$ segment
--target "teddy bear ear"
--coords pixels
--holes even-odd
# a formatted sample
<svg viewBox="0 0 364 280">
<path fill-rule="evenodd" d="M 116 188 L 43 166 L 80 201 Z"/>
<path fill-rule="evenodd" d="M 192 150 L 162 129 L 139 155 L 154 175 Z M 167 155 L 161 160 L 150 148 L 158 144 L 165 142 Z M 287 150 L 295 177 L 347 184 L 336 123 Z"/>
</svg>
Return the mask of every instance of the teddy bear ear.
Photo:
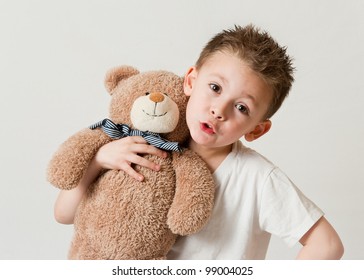
<svg viewBox="0 0 364 280">
<path fill-rule="evenodd" d="M 113 91 L 120 81 L 128 78 L 135 75 L 139 74 L 139 71 L 135 68 L 131 66 L 124 65 L 124 66 L 115 67 L 115 68 L 109 70 L 106 74 L 104 83 L 107 90 L 111 95 Z"/>
</svg>

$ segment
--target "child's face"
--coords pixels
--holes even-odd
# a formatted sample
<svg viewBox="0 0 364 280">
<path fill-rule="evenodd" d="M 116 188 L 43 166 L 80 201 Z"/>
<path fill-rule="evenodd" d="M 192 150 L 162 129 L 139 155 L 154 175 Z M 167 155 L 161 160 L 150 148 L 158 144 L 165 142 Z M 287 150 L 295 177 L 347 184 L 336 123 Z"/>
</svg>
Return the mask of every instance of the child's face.
<svg viewBox="0 0 364 280">
<path fill-rule="evenodd" d="M 252 141 L 258 138 L 267 132 L 270 128 L 271 124 L 269 120 L 263 120 L 272 98 L 272 90 L 261 77 L 260 77 L 238 58 L 231 54 L 223 52 L 218 52 L 208 59 L 198 71 L 195 67 L 190 68 L 185 77 L 184 87 L 186 95 L 190 96 L 187 107 L 186 116 L 187 122 L 193 141 L 200 145 L 211 148 L 224 147 L 232 144 L 245 135 L 246 140 Z"/>
</svg>

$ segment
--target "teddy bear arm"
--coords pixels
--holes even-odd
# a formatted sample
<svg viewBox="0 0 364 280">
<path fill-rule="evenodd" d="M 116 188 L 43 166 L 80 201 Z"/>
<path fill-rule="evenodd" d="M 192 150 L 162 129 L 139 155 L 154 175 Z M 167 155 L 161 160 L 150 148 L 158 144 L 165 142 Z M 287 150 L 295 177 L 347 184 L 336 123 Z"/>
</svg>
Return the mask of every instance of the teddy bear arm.
<svg viewBox="0 0 364 280">
<path fill-rule="evenodd" d="M 61 189 L 71 189 L 76 187 L 83 175 L 89 164 L 89 163 L 101 146 L 112 140 L 99 130 L 92 130 L 87 128 L 78 132 L 69 138 L 60 146 L 51 159 L 48 165 L 47 176 L 48 181 L 53 185 Z"/>
<path fill-rule="evenodd" d="M 174 234 L 185 235 L 195 233 L 202 229 L 207 222 L 212 212 L 214 200 L 215 186 L 211 173 L 202 159 L 198 155 L 188 149 L 182 155 L 174 154 L 173 163 L 176 174 L 176 189 L 174 199 L 168 214 L 168 218 L 167 223 Z"/>
</svg>

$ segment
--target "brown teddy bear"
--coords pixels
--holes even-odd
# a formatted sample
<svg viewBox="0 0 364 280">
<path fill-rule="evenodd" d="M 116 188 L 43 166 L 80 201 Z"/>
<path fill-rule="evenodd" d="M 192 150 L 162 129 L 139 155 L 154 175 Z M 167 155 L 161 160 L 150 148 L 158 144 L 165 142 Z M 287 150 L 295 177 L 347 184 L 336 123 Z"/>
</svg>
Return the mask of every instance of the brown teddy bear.
<svg viewBox="0 0 364 280">
<path fill-rule="evenodd" d="M 58 188 L 68 190 L 76 187 L 91 160 L 101 146 L 115 139 L 129 135 L 142 135 L 149 143 L 171 151 L 166 159 L 150 155 L 144 156 L 161 165 L 161 170 L 157 172 L 138 166 L 134 167 L 146 178 L 140 183 L 121 170 L 105 170 L 89 188 L 78 208 L 74 221 L 75 232 L 69 255 L 69 259 L 165 259 L 177 236 L 192 234 L 200 230 L 207 222 L 212 210 L 215 189 L 212 176 L 205 163 L 193 152 L 185 148 L 181 149 L 179 143 L 184 144 L 189 137 L 189 133 L 185 120 L 185 114 L 187 99 L 183 91 L 183 79 L 175 74 L 164 71 L 153 71 L 141 73 L 135 68 L 128 66 L 122 66 L 109 71 L 106 76 L 105 85 L 111 96 L 110 119 L 106 119 L 73 135 L 60 146 L 50 161 L 47 172 L 48 181 Z"/>
</svg>

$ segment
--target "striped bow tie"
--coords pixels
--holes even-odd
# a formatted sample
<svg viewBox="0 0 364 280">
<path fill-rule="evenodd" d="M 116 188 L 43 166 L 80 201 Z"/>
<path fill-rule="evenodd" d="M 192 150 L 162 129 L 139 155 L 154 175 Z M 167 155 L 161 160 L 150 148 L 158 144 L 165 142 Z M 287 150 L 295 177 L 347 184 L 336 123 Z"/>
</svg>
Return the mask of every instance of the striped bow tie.
<svg viewBox="0 0 364 280">
<path fill-rule="evenodd" d="M 90 126 L 89 128 L 93 130 L 100 127 L 110 138 L 114 139 L 118 139 L 129 136 L 141 136 L 150 144 L 158 148 L 169 151 L 176 151 L 181 152 L 182 150 L 178 143 L 179 142 L 170 142 L 160 137 L 158 133 L 155 133 L 147 131 L 142 131 L 135 129 L 131 129 L 128 125 L 124 124 L 116 124 L 109 119 L 105 119 L 101 121 Z"/>
</svg>

